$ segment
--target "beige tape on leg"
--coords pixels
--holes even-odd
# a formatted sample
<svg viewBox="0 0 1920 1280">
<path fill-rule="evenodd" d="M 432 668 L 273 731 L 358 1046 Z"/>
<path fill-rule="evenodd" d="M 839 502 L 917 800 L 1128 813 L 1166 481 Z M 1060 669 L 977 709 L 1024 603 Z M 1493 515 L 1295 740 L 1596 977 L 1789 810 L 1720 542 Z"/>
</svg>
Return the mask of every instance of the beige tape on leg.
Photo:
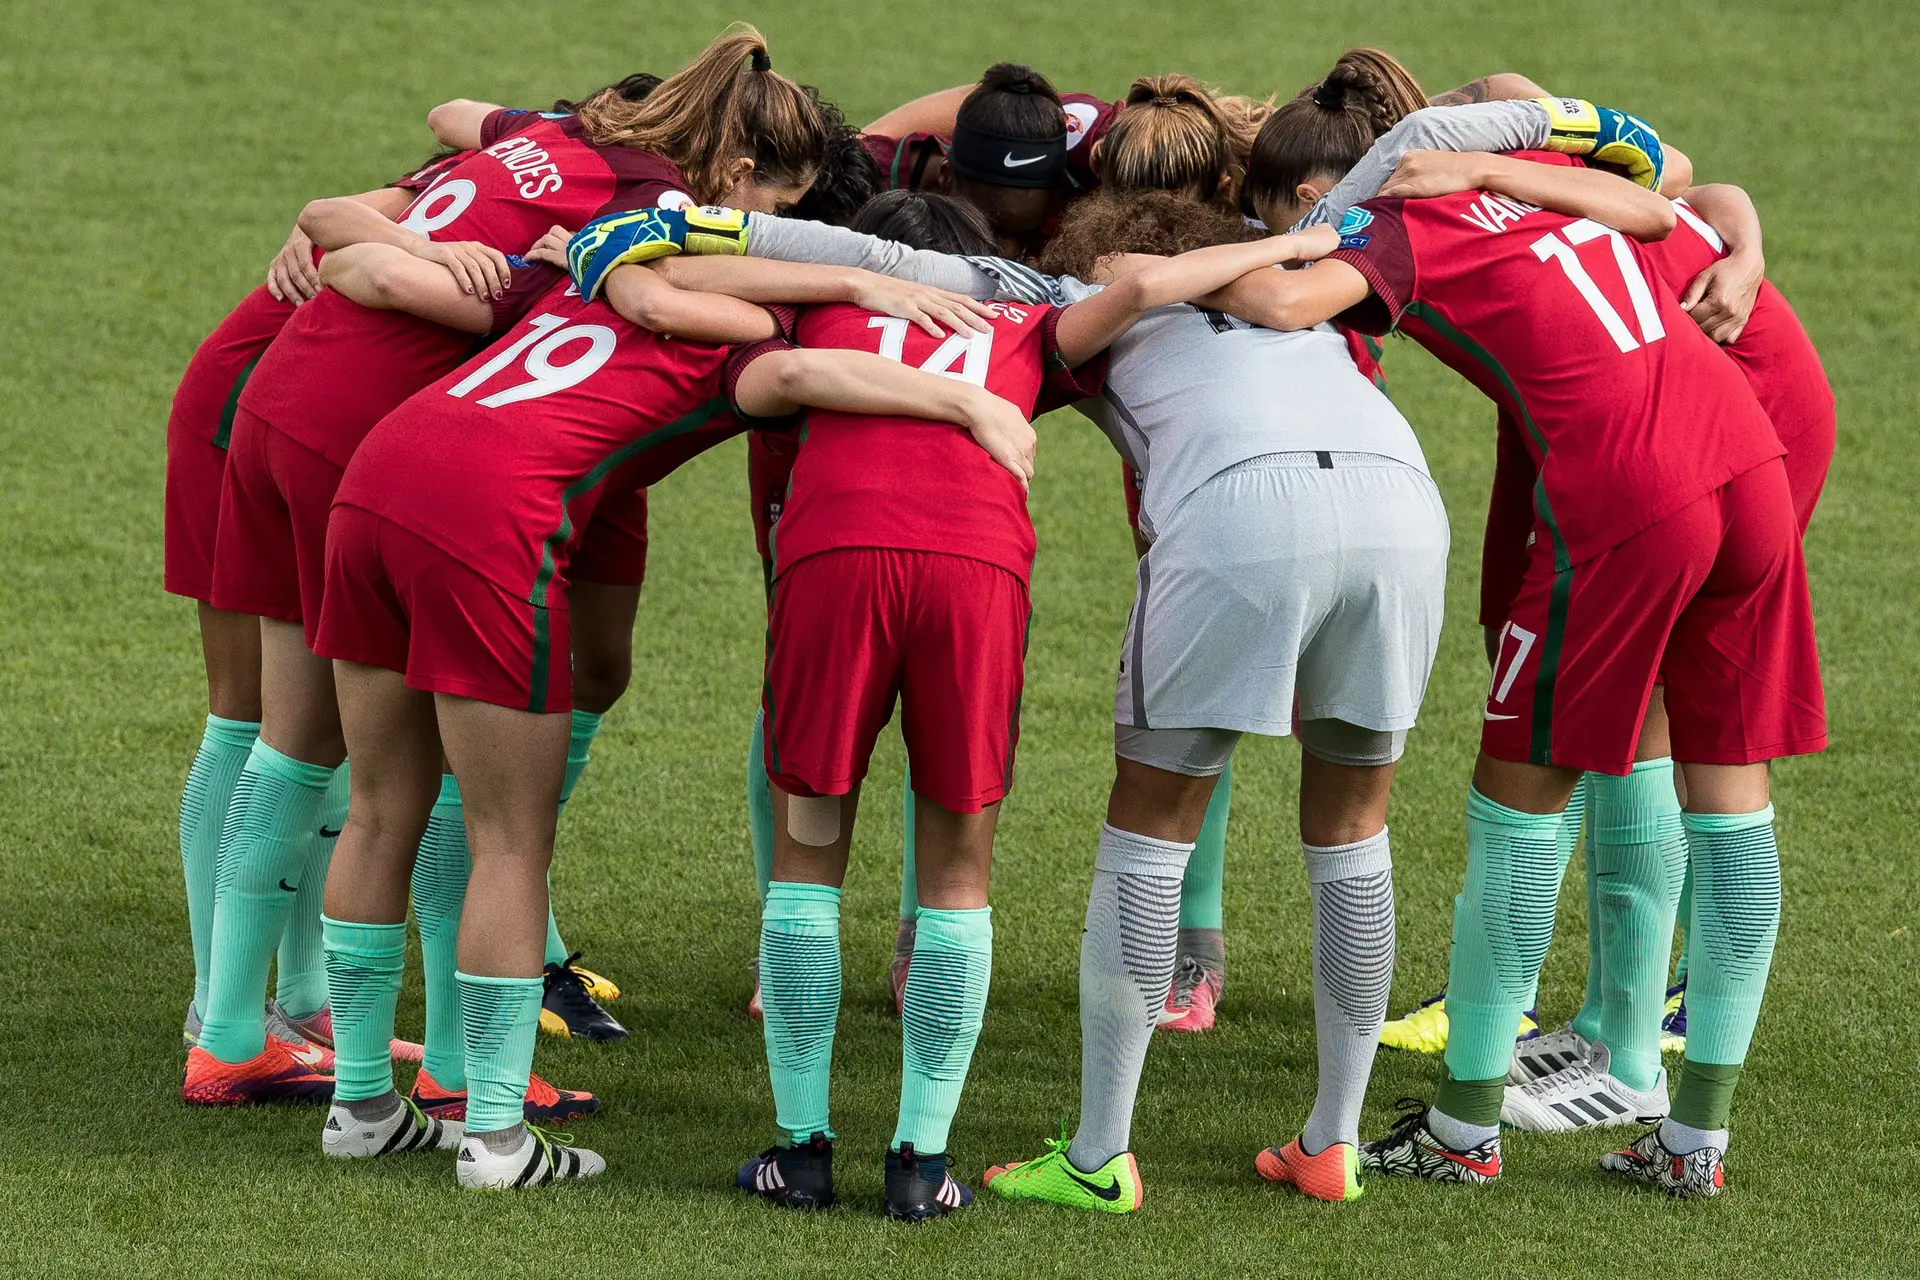
<svg viewBox="0 0 1920 1280">
<path fill-rule="evenodd" d="M 829 846 L 836 842 L 840 834 L 841 796 L 802 797 L 789 795 L 787 803 L 788 810 L 787 821 L 789 833 L 797 843 L 817 848 Z"/>
</svg>

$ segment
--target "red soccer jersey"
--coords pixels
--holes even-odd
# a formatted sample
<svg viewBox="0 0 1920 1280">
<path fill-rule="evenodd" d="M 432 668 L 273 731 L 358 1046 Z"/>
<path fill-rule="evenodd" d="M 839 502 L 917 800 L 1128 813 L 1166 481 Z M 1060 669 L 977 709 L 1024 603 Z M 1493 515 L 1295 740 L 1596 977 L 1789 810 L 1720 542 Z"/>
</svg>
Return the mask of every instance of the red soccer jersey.
<svg viewBox="0 0 1920 1280">
<path fill-rule="evenodd" d="M 842 547 L 877 547 L 958 555 L 992 563 L 1028 581 L 1036 539 L 1021 486 L 958 426 L 919 419 L 844 414 L 813 409 L 805 415 L 804 435 L 773 541 L 776 575 L 807 556 Z M 905 321 L 840 304 L 807 309 L 798 322 L 798 342 L 804 347 L 874 351 L 920 369 L 972 382 L 1009 401 L 1029 416 L 1098 392 L 1104 364 L 1068 371 L 1055 339 L 1059 308 L 995 302 L 990 333 L 934 337 Z"/>
<path fill-rule="evenodd" d="M 1377 299 L 1345 317 L 1364 332 L 1401 328 L 1519 420 L 1539 476 L 1534 493 L 1534 511 L 1554 539 L 1556 562 L 1563 568 L 1604 551 L 1784 451 L 1741 373 L 1679 308 L 1637 243 L 1590 220 L 1570 218 L 1487 193 L 1467 192 L 1431 200 L 1376 199 L 1355 207 L 1344 220 L 1337 258 L 1362 271 Z"/>
<path fill-rule="evenodd" d="M 1068 171 L 1073 184 L 1082 191 L 1091 191 L 1099 186 L 1099 179 L 1093 169 L 1091 158 L 1095 145 L 1104 138 L 1117 116 L 1124 108 L 1124 102 L 1110 102 L 1093 95 L 1070 93 L 1061 95 L 1067 121 Z"/>
<path fill-rule="evenodd" d="M 1722 349 L 1741 367 L 1781 441 L 1791 451 L 1795 441 L 1809 430 L 1830 429 L 1834 416 L 1834 397 L 1816 349 L 1787 300 L 1769 281 L 1762 281 L 1751 315 L 1739 338 Z M 1642 246 L 1675 296 L 1682 296 L 1696 276 L 1728 252 L 1718 234 L 1683 200 L 1673 202 L 1678 219 L 1674 232 L 1663 241 Z"/>
<path fill-rule="evenodd" d="M 484 149 L 441 171 L 401 217 L 399 223 L 436 241 L 477 240 L 513 256 L 523 253 L 555 223 L 575 228 L 605 212 L 686 201 L 678 168 L 651 153 L 625 147 L 595 147 L 584 140 L 577 117 L 501 111 L 488 115 L 482 129 Z M 299 310 L 256 368 L 242 399 L 242 406 L 338 466 L 346 466 L 364 433 L 408 396 L 460 363 L 476 346 L 473 336 L 397 311 L 372 311 L 327 290 Z M 513 289 L 495 306 L 497 329 L 505 329 L 551 287 L 558 274 L 550 268 L 521 266 L 513 272 Z"/>
<path fill-rule="evenodd" d="M 584 305 L 570 283 L 550 292 L 501 340 L 410 398 L 371 430 L 343 476 L 335 503 L 365 509 L 414 532 L 496 582 L 542 605 L 566 585 L 567 554 L 574 535 L 588 524 L 609 480 L 632 487 L 655 484 L 684 461 L 747 428 L 728 404 L 729 376 L 762 348 L 744 347 L 730 367 L 732 348 L 683 341 L 633 326 L 603 301 Z"/>
</svg>

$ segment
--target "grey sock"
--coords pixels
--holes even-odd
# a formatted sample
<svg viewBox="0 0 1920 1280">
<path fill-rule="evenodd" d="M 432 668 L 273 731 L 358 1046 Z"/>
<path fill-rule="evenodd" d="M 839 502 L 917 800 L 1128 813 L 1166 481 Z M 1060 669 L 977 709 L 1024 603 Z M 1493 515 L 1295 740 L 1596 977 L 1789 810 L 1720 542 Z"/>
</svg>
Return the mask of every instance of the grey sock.
<svg viewBox="0 0 1920 1280">
<path fill-rule="evenodd" d="M 1201 928 L 1181 927 L 1178 932 L 1178 956 L 1191 956 L 1199 961 L 1212 973 L 1224 975 L 1225 959 L 1224 932 L 1219 928 Z"/>
<path fill-rule="evenodd" d="M 386 1119 L 402 1108 L 402 1101 L 397 1091 L 391 1090 L 372 1098 L 353 1100 L 340 1100 L 340 1105 L 344 1107 L 355 1120 L 361 1122 L 374 1122 Z"/>
<path fill-rule="evenodd" d="M 523 1121 L 504 1129 L 479 1133 L 468 1132 L 466 1136 L 479 1139 L 490 1153 L 497 1155 L 509 1154 L 519 1149 L 526 1140 L 526 1127 Z"/>
<path fill-rule="evenodd" d="M 1194 844 L 1170 842 L 1126 832 L 1103 823 L 1082 942 L 1080 978 L 1082 1081 L 1080 1124 L 1068 1154 L 1074 1166 L 1090 1172 L 1129 1148 L 1132 1110 L 1147 1049 L 1171 984 L 1178 936 L 1182 877 Z"/>
<path fill-rule="evenodd" d="M 1667 1149 L 1678 1155 L 1687 1155 L 1704 1147 L 1713 1146 L 1724 1156 L 1727 1150 L 1729 1139 L 1729 1129 L 1705 1130 L 1683 1124 L 1668 1117 L 1662 1120 L 1659 1127 L 1660 1140 Z"/>
<path fill-rule="evenodd" d="M 1383 828 L 1376 836 L 1353 844 L 1329 847 L 1303 845 L 1313 908 L 1313 990 L 1318 1058 L 1318 1093 L 1301 1137 L 1304 1150 L 1315 1155 L 1333 1143 L 1358 1144 L 1359 1117 L 1385 1015 L 1395 956 L 1395 921 L 1388 831 Z"/>
<path fill-rule="evenodd" d="M 1499 1134 L 1499 1125 L 1478 1125 L 1457 1119 L 1433 1107 L 1428 1111 L 1428 1128 L 1439 1141 L 1455 1152 L 1467 1152 Z"/>
</svg>

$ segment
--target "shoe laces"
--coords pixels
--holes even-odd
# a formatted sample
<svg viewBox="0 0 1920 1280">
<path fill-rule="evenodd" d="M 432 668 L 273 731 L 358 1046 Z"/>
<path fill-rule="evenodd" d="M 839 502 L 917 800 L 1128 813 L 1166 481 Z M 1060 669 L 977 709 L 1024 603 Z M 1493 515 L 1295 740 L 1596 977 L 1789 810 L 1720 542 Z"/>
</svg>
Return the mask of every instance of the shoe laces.
<svg viewBox="0 0 1920 1280">
<path fill-rule="evenodd" d="M 1426 1100 L 1409 1096 L 1401 1096 L 1394 1104 L 1399 1113 L 1386 1135 L 1376 1145 L 1388 1144 L 1409 1140 L 1414 1132 L 1425 1128 L 1430 1106 Z"/>
<path fill-rule="evenodd" d="M 1192 994 L 1195 988 L 1207 982 L 1209 973 L 1201 960 L 1191 954 L 1178 957 L 1171 1001 L 1174 1007 L 1185 1007 L 1191 1004 Z"/>
<path fill-rule="evenodd" d="M 1521 1086 L 1523 1093 L 1533 1098 L 1545 1098 L 1560 1094 L 1589 1092 L 1602 1085 L 1599 1072 L 1588 1061 L 1575 1063 Z"/>
</svg>

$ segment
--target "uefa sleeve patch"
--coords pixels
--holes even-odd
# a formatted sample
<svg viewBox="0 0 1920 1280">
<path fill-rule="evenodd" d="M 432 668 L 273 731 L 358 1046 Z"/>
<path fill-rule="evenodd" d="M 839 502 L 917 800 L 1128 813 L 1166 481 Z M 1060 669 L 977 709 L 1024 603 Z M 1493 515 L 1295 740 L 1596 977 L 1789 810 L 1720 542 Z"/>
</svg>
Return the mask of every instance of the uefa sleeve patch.
<svg viewBox="0 0 1920 1280">
<path fill-rule="evenodd" d="M 1347 209 L 1337 230 L 1342 237 L 1361 230 L 1370 224 L 1374 219 L 1373 212 L 1357 206 Z"/>
</svg>

